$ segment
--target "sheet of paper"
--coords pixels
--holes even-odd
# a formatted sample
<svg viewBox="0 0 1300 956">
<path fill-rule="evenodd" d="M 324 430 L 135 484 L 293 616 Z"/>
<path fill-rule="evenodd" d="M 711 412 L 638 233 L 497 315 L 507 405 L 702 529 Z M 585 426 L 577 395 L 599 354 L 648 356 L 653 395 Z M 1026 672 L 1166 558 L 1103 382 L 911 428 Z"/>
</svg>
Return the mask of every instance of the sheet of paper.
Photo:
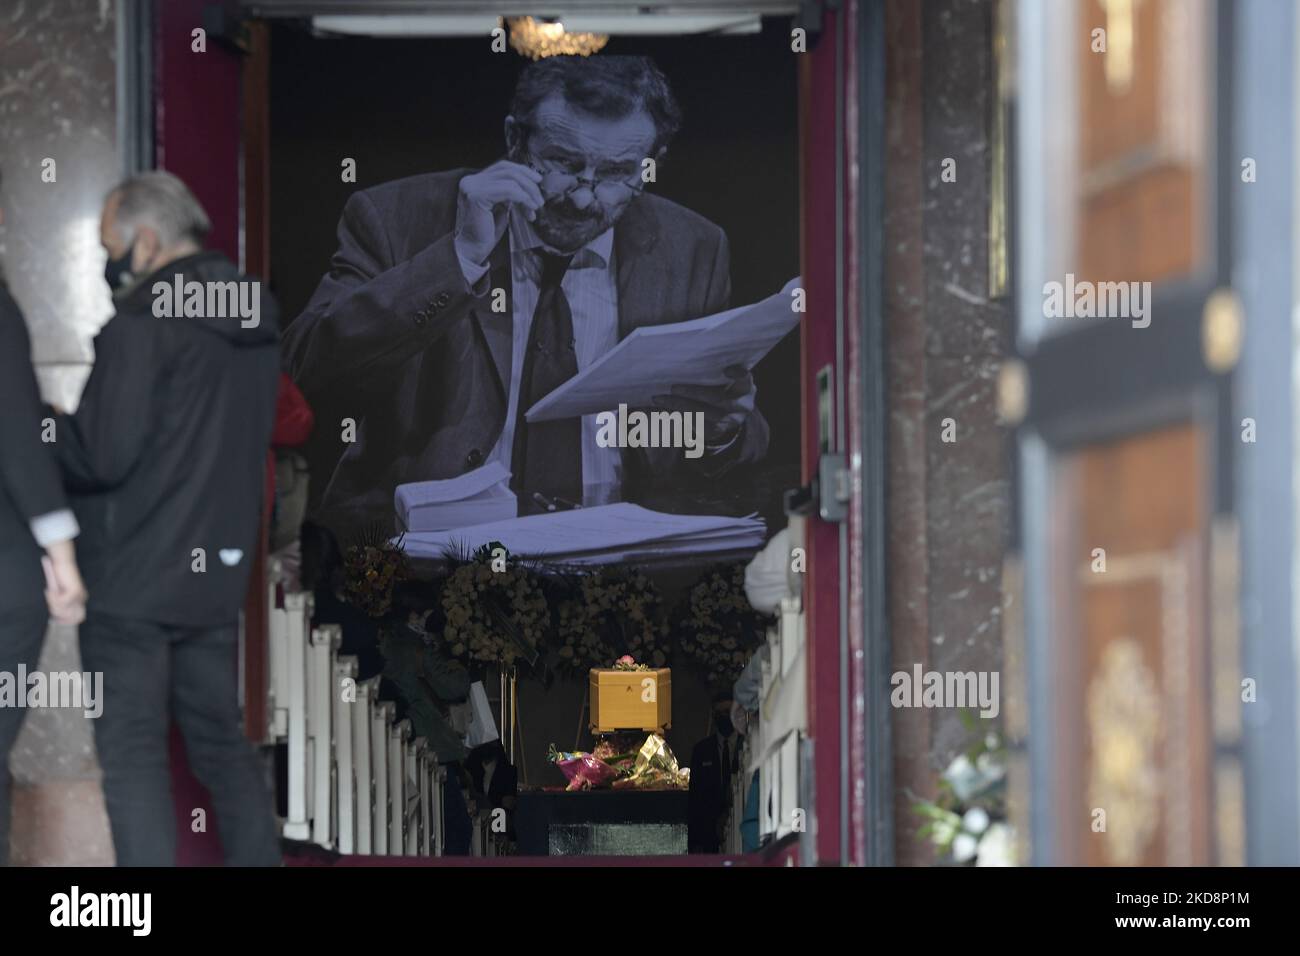
<svg viewBox="0 0 1300 956">
<path fill-rule="evenodd" d="M 742 539 L 734 536 L 677 541 L 668 546 L 644 545 L 622 551 L 606 551 L 566 555 L 555 562 L 569 566 L 588 567 L 611 565 L 634 565 L 649 564 L 683 556 L 701 556 L 721 554 L 739 554 L 752 555 L 763 544 L 761 534 L 758 538 L 747 537 Z"/>
<path fill-rule="evenodd" d="M 722 385 L 728 381 L 723 369 L 739 364 L 751 370 L 799 321 L 803 313 L 794 310 L 792 291 L 801 284 L 799 277 L 790 280 L 781 291 L 757 303 L 689 321 L 637 328 L 615 347 L 532 406 L 525 415 L 529 423 L 616 410 L 621 403 L 633 408 L 653 405 L 653 396 L 666 393 L 672 385 Z"/>
</svg>

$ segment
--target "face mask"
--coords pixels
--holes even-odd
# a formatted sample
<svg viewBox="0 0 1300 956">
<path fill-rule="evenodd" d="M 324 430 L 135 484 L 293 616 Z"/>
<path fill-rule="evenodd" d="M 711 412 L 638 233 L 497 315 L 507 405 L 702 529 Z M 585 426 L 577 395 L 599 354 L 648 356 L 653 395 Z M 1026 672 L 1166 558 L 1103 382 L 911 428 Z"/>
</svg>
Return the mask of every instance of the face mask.
<svg viewBox="0 0 1300 956">
<path fill-rule="evenodd" d="M 720 734 L 724 736 L 729 736 L 733 733 L 734 726 L 730 717 L 725 715 L 718 715 L 715 719 L 716 726 Z"/>
<path fill-rule="evenodd" d="M 127 283 L 133 278 L 131 271 L 131 263 L 133 254 L 134 242 L 121 257 L 114 259 L 110 258 L 107 263 L 104 272 L 105 279 L 112 294 L 116 294 Z"/>
</svg>

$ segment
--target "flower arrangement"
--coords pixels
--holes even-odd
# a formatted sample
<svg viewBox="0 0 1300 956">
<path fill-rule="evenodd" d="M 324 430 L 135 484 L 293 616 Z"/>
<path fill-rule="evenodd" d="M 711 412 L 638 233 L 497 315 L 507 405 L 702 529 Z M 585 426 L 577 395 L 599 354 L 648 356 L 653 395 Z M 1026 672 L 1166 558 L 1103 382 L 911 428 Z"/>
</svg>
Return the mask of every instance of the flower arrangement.
<svg viewBox="0 0 1300 956">
<path fill-rule="evenodd" d="M 685 789 L 689 787 L 689 770 L 680 768 L 672 751 L 659 734 L 650 734 L 641 742 L 628 735 L 614 735 L 599 742 L 592 752 L 560 752 L 552 742 L 548 751 L 548 761 L 560 768 L 568 781 L 567 790 L 611 789 Z"/>
<path fill-rule="evenodd" d="M 636 671 L 640 672 L 649 671 L 652 669 L 649 665 L 641 663 L 637 663 L 631 655 L 624 655 L 615 662 L 612 669 L 619 671 Z"/>
<path fill-rule="evenodd" d="M 570 594 L 558 603 L 555 650 L 562 670 L 580 674 L 594 667 L 601 667 L 620 653 L 629 658 L 651 661 L 645 668 L 666 666 L 668 658 L 668 629 L 660 614 L 661 601 L 653 583 L 643 574 L 600 569 L 582 577 L 574 583 Z"/>
<path fill-rule="evenodd" d="M 739 676 L 750 657 L 763 641 L 771 618 L 753 609 L 744 593 L 744 565 L 737 564 L 713 569 L 700 579 L 690 591 L 678 629 L 678 638 L 681 648 L 704 669 L 710 684 L 730 686 Z"/>
<path fill-rule="evenodd" d="M 362 532 L 356 541 L 347 548 L 344 558 L 344 592 L 347 600 L 370 617 L 381 618 L 391 612 L 395 587 L 409 578 L 409 565 L 399 539 L 396 543 L 390 542 L 380 526 L 376 525 Z"/>
<path fill-rule="evenodd" d="M 433 645 L 467 666 L 526 664 L 545 684 L 560 673 L 573 677 L 626 658 L 619 669 L 649 670 L 669 666 L 675 634 L 690 659 L 703 667 L 712 683 L 732 682 L 764 638 L 768 619 L 751 608 L 743 591 L 744 565 L 708 568 L 670 613 L 653 579 L 641 571 L 603 567 L 583 575 L 517 561 L 496 544 L 448 555 L 446 569 L 428 583 L 412 584 L 405 554 L 376 529 L 346 551 L 346 594 L 351 602 L 376 619 L 403 617 L 413 601 Z"/>
<path fill-rule="evenodd" d="M 941 777 L 937 800 L 915 800 L 912 809 L 926 821 L 918 831 L 918 836 L 932 842 L 948 862 L 958 865 L 991 866 L 1015 866 L 1016 855 L 1014 830 L 1006 820 L 1005 799 L 1006 768 L 1004 743 L 999 734 L 991 732 L 981 736 L 975 745 L 953 759 Z M 975 719 L 964 713 L 962 718 L 969 725 Z"/>
<path fill-rule="evenodd" d="M 501 550 L 499 545 L 488 544 L 465 560 L 453 560 L 454 568 L 443 584 L 440 602 L 443 615 L 442 643 L 451 657 L 468 663 L 495 664 L 512 667 L 521 662 L 533 664 L 550 629 L 550 609 L 537 572 L 506 557 L 504 569 L 494 568 L 494 554 Z"/>
</svg>

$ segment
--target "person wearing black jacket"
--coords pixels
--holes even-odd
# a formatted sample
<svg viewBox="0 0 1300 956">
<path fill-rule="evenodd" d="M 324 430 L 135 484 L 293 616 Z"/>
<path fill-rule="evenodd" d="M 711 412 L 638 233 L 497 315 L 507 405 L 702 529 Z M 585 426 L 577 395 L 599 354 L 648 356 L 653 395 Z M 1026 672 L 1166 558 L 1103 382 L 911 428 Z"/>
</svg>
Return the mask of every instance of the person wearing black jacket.
<svg viewBox="0 0 1300 956">
<path fill-rule="evenodd" d="M 500 808 L 513 811 L 517 799 L 518 781 L 516 768 L 510 763 L 501 741 L 494 739 L 473 749 L 466 758 L 465 769 L 471 780 L 476 809 L 485 810 Z"/>
<path fill-rule="evenodd" d="M 35 671 L 51 614 L 60 623 L 77 624 L 83 618 L 85 597 L 72 542 L 79 528 L 67 504 L 50 444 L 42 440 L 43 414 L 38 388 L 30 360 L 30 341 L 24 318 L 0 275 L 0 673 L 15 675 L 20 668 Z M 0 705 L 0 867 L 8 860 L 10 820 L 10 777 L 8 759 L 27 709 Z M 42 557 L 50 562 L 51 588 L 47 592 Z M 20 686 L 16 691 L 24 695 L 28 688 Z"/>
<path fill-rule="evenodd" d="M 210 224 L 201 206 L 178 178 L 156 171 L 129 179 L 109 193 L 100 225 L 117 312 L 95 338 L 96 361 L 75 416 L 59 418 L 57 452 L 83 531 L 82 564 L 90 594 L 80 640 L 85 666 L 104 673 L 104 708 L 94 730 L 118 865 L 174 865 L 176 838 L 168 756 L 169 714 L 179 725 L 192 769 L 211 795 L 227 864 L 276 866 L 281 859 L 271 800 L 257 756 L 241 732 L 237 690 L 237 627 L 256 547 L 278 385 L 278 324 L 273 300 L 222 255 L 201 249 Z"/>
<path fill-rule="evenodd" d="M 739 768 L 737 747 L 738 743 L 730 716 L 733 696 L 725 691 L 714 695 L 712 721 L 714 730 L 693 748 L 690 766 L 690 779 L 688 801 L 688 849 L 690 853 L 718 854 L 725 843 L 725 829 L 732 802 L 732 778 Z"/>
</svg>

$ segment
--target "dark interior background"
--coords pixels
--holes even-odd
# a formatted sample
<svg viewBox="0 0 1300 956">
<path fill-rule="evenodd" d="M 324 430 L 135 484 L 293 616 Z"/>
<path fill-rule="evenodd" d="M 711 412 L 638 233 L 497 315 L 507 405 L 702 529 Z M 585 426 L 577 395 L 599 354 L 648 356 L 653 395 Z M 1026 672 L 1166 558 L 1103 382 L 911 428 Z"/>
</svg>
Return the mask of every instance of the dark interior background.
<svg viewBox="0 0 1300 956">
<path fill-rule="evenodd" d="M 304 308 L 336 248 L 335 226 L 351 192 L 412 174 L 492 163 L 503 153 L 503 125 L 516 77 L 526 61 L 513 52 L 492 54 L 487 39 L 315 38 L 299 24 L 276 22 L 271 38 L 271 283 L 289 322 Z M 611 39 L 605 53 L 651 55 L 671 81 L 684 112 L 684 124 L 651 189 L 707 217 L 728 232 L 732 258 L 733 306 L 771 295 L 799 271 L 799 181 L 796 55 L 789 48 L 789 21 L 774 20 L 752 37 Z M 531 785 L 563 783 L 559 772 L 544 762 L 548 743 L 564 749 L 591 746 L 590 734 L 577 729 L 584 696 L 581 681 L 562 681 L 549 688 L 528 679 L 520 682 L 519 708 L 524 727 L 522 769 Z M 773 428 L 768 463 L 789 465 L 789 488 L 797 484 L 800 449 L 799 336 L 794 331 L 755 369 L 759 406 Z M 692 745 L 709 731 L 710 695 L 701 676 L 674 669 L 673 724 L 666 739 L 683 764 L 689 761 Z M 780 487 L 764 491 L 770 533 L 780 528 Z M 357 183 L 340 182 L 341 160 L 356 159 Z M 319 490 L 329 478 L 316 466 L 312 484 Z"/>
</svg>

